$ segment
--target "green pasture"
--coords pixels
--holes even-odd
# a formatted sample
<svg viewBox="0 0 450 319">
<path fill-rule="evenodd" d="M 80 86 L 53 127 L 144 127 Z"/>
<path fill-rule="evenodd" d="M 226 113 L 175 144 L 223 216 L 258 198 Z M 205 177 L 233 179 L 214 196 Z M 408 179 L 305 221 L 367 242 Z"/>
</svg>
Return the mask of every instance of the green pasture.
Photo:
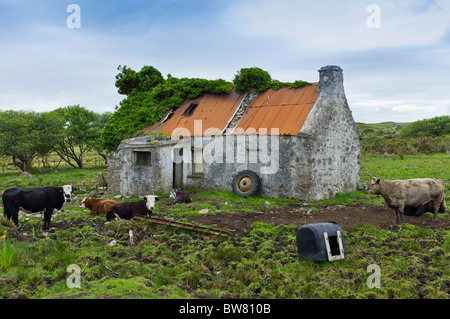
<svg viewBox="0 0 450 319">
<path fill-rule="evenodd" d="M 431 298 L 450 299 L 450 230 L 418 227 L 407 223 L 385 229 L 366 224 L 358 225 L 349 233 L 345 232 L 347 255 L 346 259 L 333 262 L 308 262 L 299 260 L 295 241 L 296 227 L 292 225 L 273 226 L 265 223 L 256 223 L 242 234 L 226 238 L 210 236 L 138 220 L 105 222 L 105 218 L 89 216 L 87 210 L 78 208 L 76 201 L 89 194 L 112 198 L 113 194 L 107 194 L 101 189 L 97 190 L 95 186 L 104 172 L 103 168 L 69 169 L 54 171 L 33 172 L 31 176 L 19 176 L 20 171 L 0 174 L 0 193 L 9 187 L 58 186 L 69 183 L 80 186 L 73 202 L 52 218 L 52 228 L 49 233 L 42 233 L 42 214 L 23 215 L 20 220 L 20 231 L 4 220 L 0 224 L 0 298 L 364 298 Z M 433 177 L 442 179 L 446 185 L 447 199 L 450 194 L 450 159 L 444 154 L 404 155 L 402 159 L 394 157 L 370 156 L 362 158 L 361 181 L 368 183 L 372 176 L 384 179 L 403 179 L 421 177 Z M 258 196 L 244 199 L 228 191 L 194 191 L 193 195 L 198 201 L 173 207 L 156 207 L 169 218 L 180 219 L 189 216 L 198 216 L 201 209 L 208 209 L 208 214 L 258 211 L 266 205 L 275 208 L 299 202 L 291 199 L 269 199 Z M 361 190 L 346 194 L 338 194 L 335 198 L 313 204 L 317 207 L 339 204 L 384 205 L 380 198 L 367 195 Z M 373 287 L 368 269 L 369 265 L 379 265 L 381 287 Z M 75 265 L 80 272 L 80 287 L 72 287 L 75 271 L 68 271 L 70 265 Z M 163 200 L 170 194 L 160 194 Z"/>
</svg>

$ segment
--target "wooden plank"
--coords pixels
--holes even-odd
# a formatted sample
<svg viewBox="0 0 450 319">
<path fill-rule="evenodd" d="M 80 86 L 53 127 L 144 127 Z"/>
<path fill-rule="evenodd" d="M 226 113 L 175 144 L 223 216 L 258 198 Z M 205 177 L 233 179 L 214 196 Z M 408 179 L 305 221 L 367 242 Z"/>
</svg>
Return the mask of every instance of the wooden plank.
<svg viewBox="0 0 450 319">
<path fill-rule="evenodd" d="M 189 224 L 175 221 L 163 219 L 153 217 L 135 216 L 134 215 L 134 219 L 145 220 L 155 223 L 169 226 L 174 227 L 200 232 L 226 237 L 230 237 L 230 233 L 227 231 L 201 226 Z"/>
</svg>

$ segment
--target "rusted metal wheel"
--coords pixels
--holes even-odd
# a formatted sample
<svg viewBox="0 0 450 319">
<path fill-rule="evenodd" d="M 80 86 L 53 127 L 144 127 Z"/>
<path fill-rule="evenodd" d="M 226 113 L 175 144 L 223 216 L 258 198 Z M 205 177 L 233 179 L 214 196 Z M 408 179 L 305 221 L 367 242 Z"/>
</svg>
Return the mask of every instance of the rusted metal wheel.
<svg viewBox="0 0 450 319">
<path fill-rule="evenodd" d="M 261 185 L 261 181 L 258 175 L 254 172 L 250 170 L 245 170 L 240 172 L 234 177 L 232 187 L 234 193 L 242 197 L 248 197 L 252 196 L 256 194 L 260 191 Z"/>
</svg>

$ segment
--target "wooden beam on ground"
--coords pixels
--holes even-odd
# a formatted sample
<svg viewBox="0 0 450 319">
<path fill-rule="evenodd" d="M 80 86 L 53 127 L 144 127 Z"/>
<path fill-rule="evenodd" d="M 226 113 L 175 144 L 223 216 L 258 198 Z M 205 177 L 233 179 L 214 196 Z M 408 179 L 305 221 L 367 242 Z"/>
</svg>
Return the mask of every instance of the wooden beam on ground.
<svg viewBox="0 0 450 319">
<path fill-rule="evenodd" d="M 225 230 L 221 230 L 207 227 L 195 225 L 164 219 L 157 218 L 153 217 L 135 216 L 134 215 L 134 219 L 144 220 L 159 224 L 185 229 L 193 231 L 199 232 L 226 237 L 230 237 L 230 233 L 229 232 Z"/>
</svg>

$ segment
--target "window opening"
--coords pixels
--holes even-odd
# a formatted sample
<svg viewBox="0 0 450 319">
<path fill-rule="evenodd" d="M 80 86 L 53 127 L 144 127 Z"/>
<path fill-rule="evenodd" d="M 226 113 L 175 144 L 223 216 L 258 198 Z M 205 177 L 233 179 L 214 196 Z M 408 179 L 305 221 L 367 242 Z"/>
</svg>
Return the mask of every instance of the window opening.
<svg viewBox="0 0 450 319">
<path fill-rule="evenodd" d="M 142 166 L 151 166 L 151 152 L 133 152 L 134 162 L 135 165 Z"/>
<path fill-rule="evenodd" d="M 173 110 L 171 110 L 162 121 L 161 124 L 164 123 L 172 117 L 174 113 Z"/>
<path fill-rule="evenodd" d="M 183 115 L 188 116 L 192 115 L 195 109 L 198 105 L 200 103 L 196 102 L 195 103 L 191 103 L 186 109 L 183 113 Z"/>
<path fill-rule="evenodd" d="M 203 173 L 203 150 L 201 149 L 192 148 L 192 155 L 193 161 L 192 166 L 193 164 L 193 174 L 199 174 Z"/>
</svg>

